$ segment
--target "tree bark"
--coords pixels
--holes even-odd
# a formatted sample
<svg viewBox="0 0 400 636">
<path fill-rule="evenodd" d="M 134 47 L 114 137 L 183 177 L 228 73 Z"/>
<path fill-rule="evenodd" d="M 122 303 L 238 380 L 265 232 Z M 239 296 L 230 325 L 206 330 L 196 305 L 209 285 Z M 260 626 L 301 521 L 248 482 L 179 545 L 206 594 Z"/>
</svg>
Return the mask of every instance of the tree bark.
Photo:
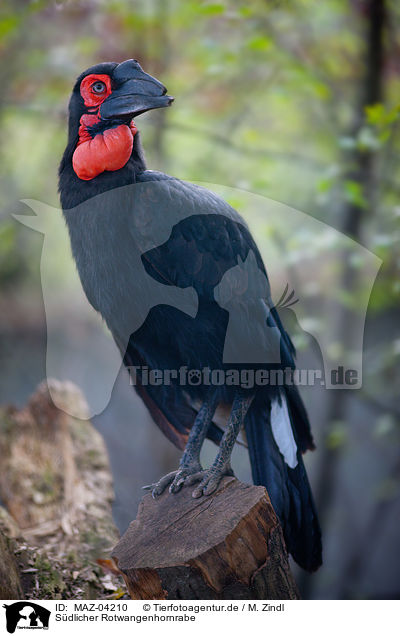
<svg viewBox="0 0 400 636">
<path fill-rule="evenodd" d="M 23 595 L 17 561 L 14 555 L 14 548 L 13 541 L 4 535 L 0 529 L 0 598 L 5 600 L 14 599 L 19 599 L 23 598 Z"/>
<path fill-rule="evenodd" d="M 192 488 L 187 487 L 173 495 L 166 492 L 155 500 L 149 494 L 144 497 L 140 504 L 137 516 L 112 552 L 112 557 L 123 574 L 131 599 L 299 599 L 297 588 L 289 567 L 288 558 L 280 525 L 271 504 L 265 488 L 246 485 L 231 477 L 226 477 L 217 492 L 210 496 L 195 499 L 191 496 Z"/>
<path fill-rule="evenodd" d="M 38 387 L 26 406 L 19 410 L 12 407 L 0 410 L 0 498 L 5 507 L 0 507 L 0 598 L 9 599 L 26 597 L 32 599 L 104 598 L 117 591 L 119 595 L 124 594 L 122 578 L 113 578 L 112 563 L 102 558 L 108 556 L 119 535 L 112 519 L 111 503 L 113 498 L 112 480 L 103 439 L 87 419 L 87 404 L 80 390 L 73 384 L 49 379 Z M 58 394 L 58 403 L 74 404 L 75 412 L 78 406 L 82 419 L 75 419 L 54 405 L 49 392 L 49 387 Z"/>
</svg>

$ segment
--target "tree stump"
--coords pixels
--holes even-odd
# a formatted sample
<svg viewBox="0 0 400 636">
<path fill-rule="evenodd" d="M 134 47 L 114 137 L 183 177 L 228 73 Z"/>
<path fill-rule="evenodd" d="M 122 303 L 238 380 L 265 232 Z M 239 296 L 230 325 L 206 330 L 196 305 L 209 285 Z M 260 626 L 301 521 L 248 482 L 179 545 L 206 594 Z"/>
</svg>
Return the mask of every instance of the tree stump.
<svg viewBox="0 0 400 636">
<path fill-rule="evenodd" d="M 246 485 L 231 477 L 225 477 L 216 494 L 198 499 L 191 498 L 192 488 L 184 487 L 179 493 L 172 495 L 166 492 L 155 500 L 149 494 L 144 497 L 139 506 L 138 515 L 112 552 L 112 556 L 123 575 L 132 599 L 298 599 L 299 595 L 290 568 L 281 528 L 264 487 Z"/>
</svg>

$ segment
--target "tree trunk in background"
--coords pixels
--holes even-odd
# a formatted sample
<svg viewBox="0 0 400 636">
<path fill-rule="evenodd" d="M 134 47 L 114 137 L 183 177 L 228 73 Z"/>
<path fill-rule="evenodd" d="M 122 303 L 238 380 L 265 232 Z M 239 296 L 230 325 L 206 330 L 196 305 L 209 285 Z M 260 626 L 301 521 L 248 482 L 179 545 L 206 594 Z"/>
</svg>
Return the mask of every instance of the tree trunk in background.
<svg viewBox="0 0 400 636">
<path fill-rule="evenodd" d="M 365 120 L 365 107 L 382 101 L 383 93 L 384 38 L 386 9 L 384 0 L 367 0 L 362 3 L 354 3 L 355 10 L 362 11 L 360 18 L 365 20 L 366 43 L 363 64 L 365 71 L 359 91 L 358 103 L 354 113 L 352 129 L 349 134 L 355 139 Z M 352 396 L 351 391 L 343 389 L 338 393 L 332 389 L 325 392 L 326 408 L 326 416 L 323 420 L 322 443 L 318 449 L 319 463 L 315 478 L 315 495 L 317 508 L 323 529 L 327 525 L 329 514 L 332 508 L 340 450 L 331 448 L 327 442 L 332 422 L 348 421 L 349 406 Z M 348 202 L 343 205 L 341 220 L 338 229 L 356 241 L 362 242 L 363 223 L 374 214 L 376 204 L 374 198 L 376 175 L 376 156 L 373 151 L 356 149 L 351 151 L 343 157 L 343 164 L 350 166 L 342 181 L 350 180 L 359 184 L 366 206 Z M 353 319 L 352 310 L 337 302 L 336 311 L 331 324 L 336 342 L 341 343 L 344 351 L 350 350 L 352 345 L 352 329 Z M 350 295 L 354 290 L 355 282 L 355 272 L 351 264 L 347 263 L 343 266 L 341 285 L 341 289 Z M 304 597 L 308 598 L 312 592 L 313 578 L 302 573 L 300 588 Z"/>
</svg>

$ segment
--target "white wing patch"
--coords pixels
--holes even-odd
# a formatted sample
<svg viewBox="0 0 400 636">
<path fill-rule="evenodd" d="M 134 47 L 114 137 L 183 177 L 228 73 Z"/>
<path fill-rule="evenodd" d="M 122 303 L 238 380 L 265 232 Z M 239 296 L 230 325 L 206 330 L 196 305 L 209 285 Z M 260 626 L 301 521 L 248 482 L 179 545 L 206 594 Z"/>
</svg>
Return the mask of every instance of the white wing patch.
<svg viewBox="0 0 400 636">
<path fill-rule="evenodd" d="M 281 406 L 276 399 L 272 404 L 271 409 L 271 426 L 274 439 L 287 465 L 291 468 L 295 468 L 297 465 L 297 446 L 293 434 L 285 397 L 281 395 L 282 402 Z"/>
</svg>

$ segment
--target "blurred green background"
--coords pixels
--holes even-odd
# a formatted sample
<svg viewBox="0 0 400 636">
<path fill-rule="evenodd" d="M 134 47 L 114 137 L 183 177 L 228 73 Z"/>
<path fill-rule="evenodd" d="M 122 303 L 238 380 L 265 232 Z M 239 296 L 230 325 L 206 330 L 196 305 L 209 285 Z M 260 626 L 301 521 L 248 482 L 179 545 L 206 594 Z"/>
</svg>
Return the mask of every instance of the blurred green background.
<svg viewBox="0 0 400 636">
<path fill-rule="evenodd" d="M 74 79 L 87 67 L 100 61 L 138 59 L 145 70 L 160 79 L 177 100 L 172 108 L 147 114 L 138 121 L 149 167 L 191 181 L 205 181 L 259 194 L 307 213 L 359 242 L 383 261 L 370 300 L 365 328 L 363 389 L 352 391 L 303 390 L 319 449 L 306 459 L 325 535 L 325 565 L 313 578 L 295 570 L 304 598 L 400 598 L 400 429 L 399 376 L 400 338 L 397 327 L 400 315 L 399 243 L 400 109 L 400 4 L 389 0 L 247 0 L 202 1 L 182 0 L 121 0 L 13 1 L 3 0 L 0 11 L 0 132 L 1 202 L 0 251 L 0 322 L 1 402 L 22 404 L 45 374 L 46 328 L 39 269 L 43 237 L 16 222 L 10 214 L 27 212 L 20 199 L 33 198 L 58 207 L 57 167 L 66 143 L 67 105 Z M 179 455 L 158 432 L 120 374 L 108 409 L 94 421 L 106 438 L 113 468 L 116 492 L 115 517 L 122 530 L 134 516 L 142 485 L 175 468 Z M 351 324 L 357 314 L 359 295 L 350 262 L 344 265 L 333 316 L 319 329 L 330 329 L 342 349 L 351 347 Z M 283 268 L 297 269 L 316 247 L 290 230 L 275 237 Z M 312 366 L 316 354 L 308 339 L 294 332 L 301 362 Z M 265 246 L 271 232 L 266 218 L 264 227 L 258 221 L 256 238 L 269 269 Z M 301 299 L 311 318 L 318 291 L 311 280 Z M 246 218 L 246 198 L 231 199 Z M 60 332 L 70 327 L 65 319 L 60 316 Z M 240 467 L 244 479 L 248 468 Z"/>
</svg>

